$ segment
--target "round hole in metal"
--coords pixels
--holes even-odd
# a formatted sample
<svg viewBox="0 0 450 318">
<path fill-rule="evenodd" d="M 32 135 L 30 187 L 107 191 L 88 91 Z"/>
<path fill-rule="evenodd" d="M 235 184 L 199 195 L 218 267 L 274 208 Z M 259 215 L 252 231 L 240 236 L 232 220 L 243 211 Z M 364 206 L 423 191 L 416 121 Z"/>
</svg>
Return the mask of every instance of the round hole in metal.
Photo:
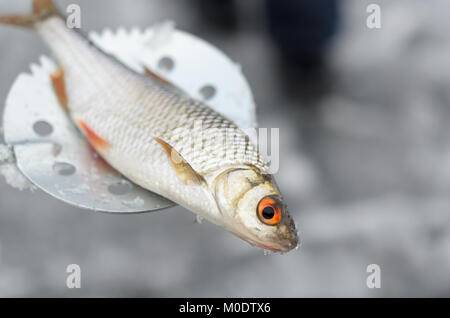
<svg viewBox="0 0 450 318">
<path fill-rule="evenodd" d="M 63 162 L 56 162 L 53 166 L 53 170 L 58 174 L 62 176 L 69 176 L 75 174 L 76 170 L 76 167 L 69 163 Z"/>
<path fill-rule="evenodd" d="M 36 122 L 35 122 L 33 126 L 33 129 L 36 134 L 42 137 L 48 136 L 53 132 L 53 128 L 51 124 L 43 120 L 41 120 Z"/>
<path fill-rule="evenodd" d="M 133 186 L 129 181 L 125 180 L 122 180 L 118 182 L 110 185 L 108 186 L 108 190 L 111 194 L 118 195 L 123 195 L 127 194 L 131 192 L 133 188 Z"/>
<path fill-rule="evenodd" d="M 175 65 L 174 60 L 171 58 L 167 56 L 163 56 L 158 62 L 158 68 L 163 71 L 165 72 L 169 72 L 173 70 Z"/>
<path fill-rule="evenodd" d="M 204 85 L 199 91 L 200 94 L 204 100 L 209 100 L 213 98 L 216 94 L 216 89 L 214 86 L 210 85 Z"/>
</svg>

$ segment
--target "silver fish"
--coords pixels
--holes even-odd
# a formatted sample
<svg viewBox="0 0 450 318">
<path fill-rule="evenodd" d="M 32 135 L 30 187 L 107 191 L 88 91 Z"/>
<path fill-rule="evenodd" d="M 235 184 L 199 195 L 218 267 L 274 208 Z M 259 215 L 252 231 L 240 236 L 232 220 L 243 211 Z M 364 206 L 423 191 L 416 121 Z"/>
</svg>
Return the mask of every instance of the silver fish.
<svg viewBox="0 0 450 318">
<path fill-rule="evenodd" d="M 113 167 L 140 186 L 168 198 L 204 218 L 224 228 L 253 245 L 279 252 L 286 252 L 297 246 L 298 238 L 296 228 L 266 163 L 246 134 L 229 120 L 199 101 L 194 100 L 172 85 L 148 70 L 148 75 L 136 73 L 96 47 L 80 33 L 67 27 L 64 19 L 58 12 L 51 0 L 34 0 L 32 14 L 0 17 L 0 23 L 32 28 L 50 48 L 60 67 L 57 73 L 51 75 L 54 90 L 62 106 L 99 154 Z"/>
</svg>

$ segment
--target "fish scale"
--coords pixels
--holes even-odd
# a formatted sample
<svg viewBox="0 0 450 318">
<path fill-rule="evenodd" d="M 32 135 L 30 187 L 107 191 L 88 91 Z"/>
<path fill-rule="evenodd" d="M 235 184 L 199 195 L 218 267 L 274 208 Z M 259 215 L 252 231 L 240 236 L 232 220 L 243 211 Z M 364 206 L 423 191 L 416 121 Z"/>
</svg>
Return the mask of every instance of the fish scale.
<svg viewBox="0 0 450 318">
<path fill-rule="evenodd" d="M 17 17 L 0 17 L 0 23 L 31 26 L 50 48 L 63 71 L 64 86 L 69 114 L 101 156 L 113 167 L 134 182 L 144 188 L 159 194 L 189 209 L 235 234 L 253 245 L 284 252 L 296 247 L 298 239 L 294 225 L 268 167 L 247 135 L 232 122 L 203 103 L 189 97 L 178 89 L 155 77 L 136 73 L 99 49 L 79 33 L 67 27 L 64 20 L 56 12 L 51 0 L 34 0 L 35 10 L 32 15 Z M 61 94 L 55 87 L 55 91 L 61 102 Z"/>
<path fill-rule="evenodd" d="M 60 18 L 55 17 L 41 23 L 37 28 L 43 39 L 50 38 L 48 42 L 59 63 L 64 67 L 69 98 L 69 108 L 73 117 L 84 120 L 100 135 L 124 152 L 130 152 L 127 146 L 128 142 L 133 142 L 138 149 L 150 141 L 143 136 L 161 137 L 180 153 L 198 173 L 204 175 L 227 165 L 249 165 L 254 166 L 266 172 L 268 168 L 260 158 L 256 148 L 250 141 L 233 143 L 233 148 L 225 159 L 220 153 L 227 153 L 224 144 L 216 141 L 225 139 L 230 128 L 239 140 L 249 140 L 243 132 L 229 120 L 201 103 L 181 94 L 163 83 L 149 78 L 142 80 L 142 76 L 112 61 L 98 62 L 104 58 L 97 49 L 90 49 L 91 43 L 79 39 L 80 35 L 67 29 Z M 69 92 L 81 92 L 89 96 L 83 88 L 89 82 L 96 91 L 89 100 L 79 98 L 79 93 L 73 95 Z M 201 147 L 186 147 L 186 134 L 195 140 L 201 140 Z M 129 140 L 123 138 L 128 127 L 139 127 Z M 217 129 L 216 134 L 211 136 L 206 129 Z M 200 129 L 192 129 L 197 121 Z M 143 180 L 132 180 L 141 185 Z M 157 143 L 152 142 L 153 147 L 159 147 Z M 70 70 L 77 66 L 76 73 Z M 71 50 L 67 50 L 67 46 L 71 46 Z M 76 49 L 81 45 L 83 49 Z M 69 38 L 75 38 L 72 42 Z M 114 166 L 120 171 L 120 167 Z"/>
</svg>

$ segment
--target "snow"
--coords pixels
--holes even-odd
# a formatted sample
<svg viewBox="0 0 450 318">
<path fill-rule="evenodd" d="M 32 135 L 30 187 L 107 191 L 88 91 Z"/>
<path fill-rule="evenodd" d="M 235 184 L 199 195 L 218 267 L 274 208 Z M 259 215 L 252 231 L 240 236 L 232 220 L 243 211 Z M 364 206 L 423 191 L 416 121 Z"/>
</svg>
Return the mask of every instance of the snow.
<svg viewBox="0 0 450 318">
<path fill-rule="evenodd" d="M 1 144 L 0 145 L 0 163 L 3 162 L 9 161 L 12 157 L 12 153 L 10 149 L 7 145 Z"/>
<path fill-rule="evenodd" d="M 28 180 L 20 171 L 15 164 L 11 163 L 6 164 L 0 165 L 0 175 L 2 175 L 5 179 L 6 183 L 12 187 L 21 190 L 30 190 L 34 191 L 35 190 L 35 186 L 31 183 Z"/>
<path fill-rule="evenodd" d="M 13 154 L 9 146 L 4 144 L 0 144 L 0 173 L 4 178 L 7 184 L 14 188 L 21 190 L 25 190 L 29 189 L 31 190 L 35 190 L 35 186 L 30 183 L 26 177 L 22 174 L 13 161 Z"/>
<path fill-rule="evenodd" d="M 128 207 L 133 208 L 139 208 L 143 206 L 145 202 L 143 199 L 138 196 L 135 199 L 127 201 L 125 200 L 122 201 L 122 204 Z"/>
</svg>

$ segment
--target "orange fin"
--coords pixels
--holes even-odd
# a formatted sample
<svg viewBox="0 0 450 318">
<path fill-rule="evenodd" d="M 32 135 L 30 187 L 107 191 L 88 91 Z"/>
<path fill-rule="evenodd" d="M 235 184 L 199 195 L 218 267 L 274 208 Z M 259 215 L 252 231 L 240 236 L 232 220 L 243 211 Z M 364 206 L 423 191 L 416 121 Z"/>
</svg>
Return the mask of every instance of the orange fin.
<svg viewBox="0 0 450 318">
<path fill-rule="evenodd" d="M 204 178 L 195 171 L 178 152 L 174 149 L 166 142 L 159 138 L 155 137 L 155 141 L 159 143 L 163 148 L 166 152 L 169 158 L 171 164 L 177 174 L 184 183 L 187 184 L 191 183 L 199 185 L 205 182 Z"/>
<path fill-rule="evenodd" d="M 44 15 L 55 14 L 57 13 L 57 9 L 55 7 L 53 3 L 53 0 L 33 0 L 33 13 L 39 15 Z"/>
<path fill-rule="evenodd" d="M 96 149 L 106 149 L 110 147 L 109 143 L 104 139 L 99 136 L 82 120 L 77 120 L 80 126 L 86 135 L 88 139 L 92 146 Z"/>
<path fill-rule="evenodd" d="M 68 103 L 66 91 L 65 86 L 64 76 L 64 72 L 62 68 L 60 66 L 57 71 L 54 73 L 50 74 L 50 76 L 54 90 L 55 93 L 62 108 L 67 112 L 68 112 Z"/>
<path fill-rule="evenodd" d="M 0 24 L 5 24 L 22 27 L 31 27 L 38 21 L 44 20 L 49 17 L 53 15 L 58 14 L 57 10 L 53 4 L 52 0 L 33 0 L 33 12 L 28 14 L 4 16 L 0 16 Z"/>
<path fill-rule="evenodd" d="M 170 86 L 175 87 L 172 83 L 168 81 L 159 75 L 150 70 L 147 66 L 143 66 L 144 70 L 146 74 L 147 75 L 152 78 L 165 84 Z"/>
</svg>

